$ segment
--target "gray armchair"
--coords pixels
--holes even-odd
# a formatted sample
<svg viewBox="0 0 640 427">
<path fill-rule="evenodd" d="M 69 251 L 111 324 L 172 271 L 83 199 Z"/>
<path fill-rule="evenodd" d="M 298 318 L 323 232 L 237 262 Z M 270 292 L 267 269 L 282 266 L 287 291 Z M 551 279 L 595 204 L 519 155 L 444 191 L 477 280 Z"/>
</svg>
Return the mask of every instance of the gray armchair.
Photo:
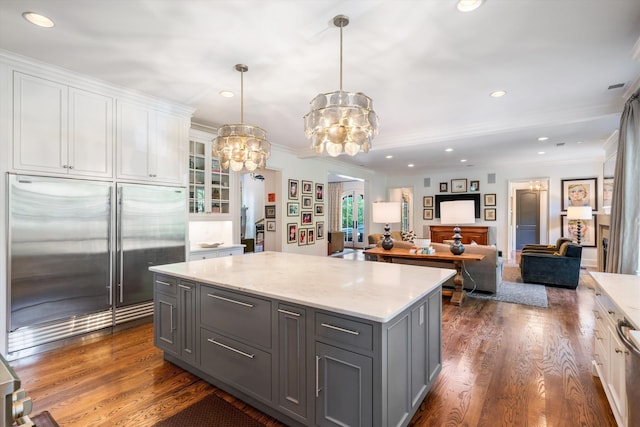
<svg viewBox="0 0 640 427">
<path fill-rule="evenodd" d="M 575 289 L 578 285 L 580 270 L 582 247 L 578 245 L 568 242 L 564 242 L 561 246 L 559 251 L 554 253 L 526 252 L 522 252 L 520 265 L 522 278 L 525 283 L 536 283 L 553 286 Z"/>
</svg>

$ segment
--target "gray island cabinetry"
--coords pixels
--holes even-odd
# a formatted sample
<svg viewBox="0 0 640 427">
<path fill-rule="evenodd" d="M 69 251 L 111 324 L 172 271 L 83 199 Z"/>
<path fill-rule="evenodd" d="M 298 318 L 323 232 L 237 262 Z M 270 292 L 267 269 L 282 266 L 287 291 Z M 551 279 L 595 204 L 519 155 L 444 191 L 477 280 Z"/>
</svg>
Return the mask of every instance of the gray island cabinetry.
<svg viewBox="0 0 640 427">
<path fill-rule="evenodd" d="M 205 260 L 151 267 L 155 274 L 154 343 L 164 351 L 165 359 L 195 374 L 287 424 L 294 426 L 406 426 L 441 369 L 441 284 L 453 274 L 452 270 L 371 262 L 354 262 L 324 257 L 264 252 L 240 257 Z"/>
</svg>

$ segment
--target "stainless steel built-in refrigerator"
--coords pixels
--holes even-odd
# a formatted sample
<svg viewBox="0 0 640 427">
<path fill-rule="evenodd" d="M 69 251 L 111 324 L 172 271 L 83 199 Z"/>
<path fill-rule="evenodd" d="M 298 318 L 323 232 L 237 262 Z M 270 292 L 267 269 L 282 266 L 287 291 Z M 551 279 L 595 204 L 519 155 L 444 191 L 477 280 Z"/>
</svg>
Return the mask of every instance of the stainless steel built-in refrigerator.
<svg viewBox="0 0 640 427">
<path fill-rule="evenodd" d="M 47 343 L 151 315 L 153 310 L 153 282 L 148 266 L 184 261 L 187 209 L 185 188 L 166 187 L 8 174 L 9 198 L 8 232 L 9 250 L 8 274 L 10 295 L 9 354 Z"/>
</svg>

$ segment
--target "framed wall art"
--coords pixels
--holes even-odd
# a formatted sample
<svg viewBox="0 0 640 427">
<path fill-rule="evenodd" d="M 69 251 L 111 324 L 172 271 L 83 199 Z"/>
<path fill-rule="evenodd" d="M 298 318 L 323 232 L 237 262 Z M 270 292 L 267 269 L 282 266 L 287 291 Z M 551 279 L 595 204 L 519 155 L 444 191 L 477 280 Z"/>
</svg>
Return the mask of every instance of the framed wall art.
<svg viewBox="0 0 640 427">
<path fill-rule="evenodd" d="M 310 196 L 302 196 L 302 209 L 310 209 L 312 208 L 313 198 Z"/>
<path fill-rule="evenodd" d="M 313 184 L 311 181 L 307 181 L 303 180 L 302 183 L 302 194 L 313 194 Z"/>
<path fill-rule="evenodd" d="M 266 221 L 266 231 L 271 232 L 275 232 L 276 230 L 276 221 Z"/>
<path fill-rule="evenodd" d="M 269 205 L 265 206 L 265 218 L 271 219 L 275 219 L 276 217 L 276 206 L 274 205 Z"/>
<path fill-rule="evenodd" d="M 485 208 L 484 211 L 484 220 L 487 221 L 496 221 L 496 208 Z"/>
<path fill-rule="evenodd" d="M 299 246 L 306 245 L 307 243 L 307 229 L 305 228 L 300 228 L 298 234 L 298 244 Z"/>
<path fill-rule="evenodd" d="M 496 206 L 496 194 L 490 193 L 484 195 L 484 205 L 487 206 Z"/>
<path fill-rule="evenodd" d="M 316 225 L 316 240 L 319 240 L 324 239 L 324 222 L 317 222 Z"/>
<path fill-rule="evenodd" d="M 315 210 L 314 208 L 315 215 L 321 216 L 319 215 L 324 215 L 324 204 L 320 203 L 316 203 L 314 206 Z"/>
<path fill-rule="evenodd" d="M 298 198 L 298 190 L 299 184 L 298 180 L 289 179 L 288 182 L 288 198 L 292 200 L 297 200 Z"/>
<path fill-rule="evenodd" d="M 314 228 L 310 228 L 308 229 L 307 230 L 307 244 L 310 245 L 315 243 L 315 230 Z"/>
<path fill-rule="evenodd" d="M 432 208 L 433 206 L 433 196 L 424 196 L 423 199 L 423 207 L 428 208 Z"/>
<path fill-rule="evenodd" d="M 597 231 L 596 218 L 595 216 L 590 220 L 582 220 L 580 245 L 584 247 L 596 247 Z M 568 220 L 566 214 L 561 214 L 562 230 L 562 237 L 570 237 L 574 243 L 578 243 L 578 220 Z"/>
<path fill-rule="evenodd" d="M 603 208 L 610 207 L 612 206 L 612 197 L 613 193 L 614 177 L 605 177 L 603 180 Z"/>
<path fill-rule="evenodd" d="M 432 220 L 433 218 L 433 209 L 423 209 L 423 220 Z"/>
<path fill-rule="evenodd" d="M 304 210 L 301 214 L 301 223 L 307 225 L 312 223 L 312 212 L 304 212 Z"/>
<path fill-rule="evenodd" d="M 452 179 L 451 182 L 451 192 L 454 193 L 462 193 L 467 192 L 467 179 Z"/>
<path fill-rule="evenodd" d="M 288 232 L 288 238 L 287 242 L 290 243 L 296 243 L 298 238 L 297 233 L 298 227 L 296 223 L 289 223 L 287 224 Z"/>
<path fill-rule="evenodd" d="M 448 184 L 447 182 L 443 182 L 439 184 L 439 191 L 442 192 L 447 192 L 448 190 Z"/>
<path fill-rule="evenodd" d="M 299 203 L 295 202 L 288 202 L 287 205 L 287 216 L 298 216 L 299 214 Z"/>
<path fill-rule="evenodd" d="M 594 212 L 597 210 L 597 178 L 593 178 L 575 179 L 565 179 L 561 180 L 562 190 L 562 211 L 566 211 L 569 206 L 590 206 Z"/>
<path fill-rule="evenodd" d="M 469 191 L 473 192 L 478 191 L 479 191 L 479 181 L 475 180 L 474 181 L 470 181 L 469 187 Z"/>
<path fill-rule="evenodd" d="M 319 202 L 325 201 L 324 200 L 324 184 L 316 184 L 315 189 L 315 200 Z"/>
</svg>

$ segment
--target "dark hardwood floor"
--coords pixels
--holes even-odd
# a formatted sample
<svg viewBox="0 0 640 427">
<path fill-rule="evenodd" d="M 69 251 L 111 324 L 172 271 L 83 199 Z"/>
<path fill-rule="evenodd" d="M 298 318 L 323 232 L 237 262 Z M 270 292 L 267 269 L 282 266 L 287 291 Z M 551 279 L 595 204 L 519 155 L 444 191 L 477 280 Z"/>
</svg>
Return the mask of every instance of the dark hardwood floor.
<svg viewBox="0 0 640 427">
<path fill-rule="evenodd" d="M 584 271 L 577 291 L 548 288 L 549 308 L 539 308 L 480 299 L 467 299 L 462 307 L 451 306 L 443 297 L 443 369 L 412 421 L 411 426 L 604 426 L 616 426 L 598 378 L 591 376 L 591 360 L 594 320 L 593 312 L 594 300 L 590 276 Z M 163 360 L 162 352 L 153 346 L 151 323 L 104 336 L 76 343 L 63 348 L 13 361 L 12 365 L 34 403 L 34 414 L 48 409 L 61 426 L 150 426 L 209 394 L 217 393 L 269 427 L 280 424 L 194 376 Z"/>
</svg>

